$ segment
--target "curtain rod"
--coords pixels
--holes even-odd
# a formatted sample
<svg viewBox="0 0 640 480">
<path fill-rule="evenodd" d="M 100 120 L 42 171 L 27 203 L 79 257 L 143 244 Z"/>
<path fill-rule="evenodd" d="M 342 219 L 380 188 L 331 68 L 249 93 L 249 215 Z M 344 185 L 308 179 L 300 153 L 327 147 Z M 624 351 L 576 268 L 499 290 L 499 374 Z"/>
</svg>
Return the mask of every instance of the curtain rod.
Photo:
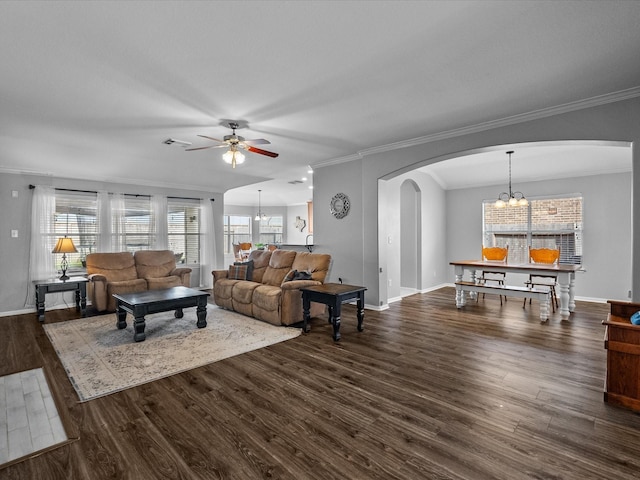
<svg viewBox="0 0 640 480">
<path fill-rule="evenodd" d="M 93 193 L 97 194 L 97 191 L 83 190 L 76 189 L 60 188 L 56 187 L 55 190 L 59 191 L 63 191 L 83 193 Z M 203 200 L 200 198 L 171 196 L 167 196 L 168 199 L 174 199 L 195 200 Z M 123 194 L 126 195 L 138 197 L 151 197 L 151 195 L 129 194 Z M 28 189 L 36 189 L 36 185 L 30 184 Z M 210 201 L 215 201 L 215 199 L 211 197 Z M 108 192 L 111 193 L 113 192 Z"/>
</svg>

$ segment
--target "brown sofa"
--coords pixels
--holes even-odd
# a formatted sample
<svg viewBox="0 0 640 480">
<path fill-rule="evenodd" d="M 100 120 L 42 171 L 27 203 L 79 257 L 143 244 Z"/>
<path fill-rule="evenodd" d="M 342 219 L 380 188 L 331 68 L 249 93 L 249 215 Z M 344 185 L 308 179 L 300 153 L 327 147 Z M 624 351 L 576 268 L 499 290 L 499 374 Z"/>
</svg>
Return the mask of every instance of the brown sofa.
<svg viewBox="0 0 640 480">
<path fill-rule="evenodd" d="M 276 249 L 272 252 L 267 250 L 254 250 L 249 257 L 249 261 L 253 263 L 253 271 L 250 279 L 245 280 L 229 278 L 230 270 L 216 270 L 212 272 L 214 279 L 214 301 L 220 307 L 231 310 L 277 325 L 289 325 L 301 322 L 303 318 L 302 303 L 300 288 L 324 283 L 331 263 L 331 256 L 327 254 L 317 254 Z M 311 279 L 299 280 L 288 280 L 293 270 L 300 272 L 307 272 L 311 274 Z M 323 304 L 311 303 L 311 316 L 321 315 L 325 309 Z"/>
<path fill-rule="evenodd" d="M 88 294 L 94 308 L 100 311 L 116 311 L 115 301 L 112 295 L 122 293 L 134 293 L 148 290 L 168 288 L 176 286 L 190 286 L 191 268 L 176 268 L 175 255 L 171 250 L 150 251 L 136 251 L 133 255 L 129 252 L 111 253 L 93 253 L 86 256 L 87 274 L 89 279 Z"/>
</svg>

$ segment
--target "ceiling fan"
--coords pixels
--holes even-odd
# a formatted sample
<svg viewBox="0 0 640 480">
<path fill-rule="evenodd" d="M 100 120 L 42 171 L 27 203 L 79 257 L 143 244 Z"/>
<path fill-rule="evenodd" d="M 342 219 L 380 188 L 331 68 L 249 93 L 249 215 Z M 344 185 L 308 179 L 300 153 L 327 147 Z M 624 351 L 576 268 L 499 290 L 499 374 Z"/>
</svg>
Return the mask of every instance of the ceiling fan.
<svg viewBox="0 0 640 480">
<path fill-rule="evenodd" d="M 221 148 L 228 147 L 229 150 L 223 154 L 223 158 L 226 162 L 231 164 L 234 169 L 236 165 L 244 162 L 244 156 L 240 150 L 244 150 L 274 158 L 278 157 L 279 154 L 255 147 L 254 145 L 267 144 L 271 143 L 265 139 L 260 139 L 246 140 L 243 136 L 236 135 L 236 131 L 239 127 L 238 122 L 229 122 L 229 126 L 232 130 L 232 134 L 223 136 L 223 140 L 221 140 L 204 135 L 197 135 L 199 136 L 219 143 L 215 145 L 185 149 L 191 151 L 213 148 Z"/>
</svg>

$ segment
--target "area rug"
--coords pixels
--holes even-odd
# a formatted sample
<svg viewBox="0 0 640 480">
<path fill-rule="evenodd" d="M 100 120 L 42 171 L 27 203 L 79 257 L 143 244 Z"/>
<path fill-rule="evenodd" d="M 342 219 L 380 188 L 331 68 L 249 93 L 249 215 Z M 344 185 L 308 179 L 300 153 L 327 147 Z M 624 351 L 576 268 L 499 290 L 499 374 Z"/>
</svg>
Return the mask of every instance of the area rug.
<svg viewBox="0 0 640 480">
<path fill-rule="evenodd" d="M 176 319 L 171 311 L 146 316 L 145 342 L 133 342 L 133 317 L 127 314 L 127 328 L 117 330 L 115 313 L 106 315 L 44 325 L 45 330 L 61 361 L 81 401 L 86 401 L 136 386 L 299 336 L 302 329 L 273 325 L 208 304 L 206 328 L 197 329 L 196 308 L 184 309 L 184 318 Z"/>
</svg>

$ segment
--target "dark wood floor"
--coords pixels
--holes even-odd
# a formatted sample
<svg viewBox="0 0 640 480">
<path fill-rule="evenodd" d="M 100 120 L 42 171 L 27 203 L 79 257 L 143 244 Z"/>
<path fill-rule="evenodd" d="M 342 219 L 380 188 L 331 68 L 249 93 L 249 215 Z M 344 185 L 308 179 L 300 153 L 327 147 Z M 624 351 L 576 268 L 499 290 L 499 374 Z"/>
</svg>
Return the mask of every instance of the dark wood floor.
<svg viewBox="0 0 640 480">
<path fill-rule="evenodd" d="M 602 343 L 607 305 L 579 302 L 570 322 L 561 322 L 557 313 L 546 325 L 539 322 L 537 304 L 524 310 L 521 302 L 511 298 L 503 307 L 494 295 L 457 311 L 452 287 L 407 298 L 383 312 L 365 311 L 365 331 L 357 333 L 354 306 L 343 307 L 342 341 L 335 345 L 325 319 L 314 319 L 308 335 L 85 403 L 80 403 L 35 314 L 0 318 L 0 375 L 43 366 L 69 436 L 75 441 L 1 470 L 1 479 L 393 479 L 636 479 L 640 471 L 640 415 L 603 403 L 606 353 Z M 74 310 L 47 311 L 47 322 L 78 318 Z"/>
</svg>

